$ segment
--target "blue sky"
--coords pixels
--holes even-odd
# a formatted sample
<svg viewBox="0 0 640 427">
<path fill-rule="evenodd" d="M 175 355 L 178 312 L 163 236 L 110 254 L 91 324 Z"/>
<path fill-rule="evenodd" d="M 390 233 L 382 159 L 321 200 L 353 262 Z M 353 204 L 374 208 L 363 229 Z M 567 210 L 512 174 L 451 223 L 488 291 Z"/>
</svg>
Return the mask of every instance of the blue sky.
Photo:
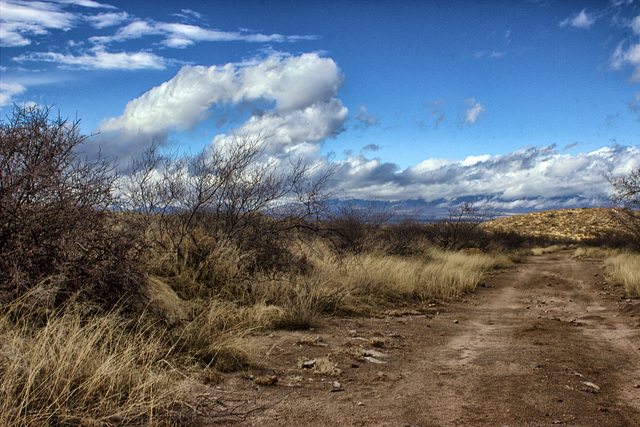
<svg viewBox="0 0 640 427">
<path fill-rule="evenodd" d="M 91 0 L 25 1 L 0 1 L 1 37 L 0 102 L 3 117 L 16 105 L 54 105 L 64 116 L 81 118 L 84 133 L 100 132 L 88 144 L 119 160 L 139 153 L 153 141 L 171 149 L 191 151 L 227 144 L 233 133 L 268 132 L 268 154 L 277 160 L 301 155 L 320 170 L 333 166 L 341 196 L 384 200 L 473 198 L 487 200 L 504 209 L 600 205 L 607 188 L 601 174 L 610 170 L 619 174 L 640 166 L 640 5 L 629 0 L 589 2 L 531 1 L 480 2 L 390 1 L 95 1 Z"/>
</svg>

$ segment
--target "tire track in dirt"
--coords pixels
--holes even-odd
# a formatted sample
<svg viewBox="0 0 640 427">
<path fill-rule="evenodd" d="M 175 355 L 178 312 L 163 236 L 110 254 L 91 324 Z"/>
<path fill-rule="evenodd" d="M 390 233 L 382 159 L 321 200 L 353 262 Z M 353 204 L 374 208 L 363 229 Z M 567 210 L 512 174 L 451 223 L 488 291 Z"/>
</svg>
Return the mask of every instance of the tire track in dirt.
<svg viewBox="0 0 640 427">
<path fill-rule="evenodd" d="M 462 331 L 442 345 L 433 349 L 434 353 L 423 361 L 422 372 L 434 371 L 437 375 L 420 389 L 424 396 L 438 396 L 438 388 L 458 391 L 442 399 L 435 399 L 432 409 L 412 420 L 421 425 L 543 425 L 551 424 L 616 426 L 640 424 L 640 392 L 634 386 L 640 382 L 640 342 L 638 329 L 619 317 L 618 305 L 601 297 L 602 290 L 597 279 L 602 273 L 595 263 L 573 259 L 568 253 L 532 258 L 512 271 L 498 276 L 489 282 L 493 289 L 476 294 L 474 300 L 487 300 L 463 309 L 452 308 L 446 316 L 458 316 Z"/>
<path fill-rule="evenodd" d="M 343 373 L 338 377 L 306 378 L 299 384 L 280 383 L 278 387 L 257 387 L 239 377 L 224 386 L 248 407 L 262 408 L 238 422 L 247 425 L 378 425 L 457 426 L 477 425 L 516 426 L 561 425 L 590 426 L 639 426 L 640 420 L 640 305 L 624 300 L 606 284 L 599 261 L 574 259 L 569 251 L 529 258 L 517 266 L 492 277 L 464 300 L 446 304 L 443 311 L 434 316 L 410 315 L 400 317 L 329 319 L 322 327 L 310 332 L 278 332 L 263 343 L 272 353 L 269 362 L 282 378 L 305 374 L 298 369 L 301 356 L 332 353 Z M 356 340 L 378 335 L 387 340 L 385 364 L 356 363 L 343 351 Z M 311 334 L 324 336 L 323 348 L 296 346 L 296 340 Z M 336 380 L 342 383 L 345 392 L 332 393 L 330 383 Z"/>
</svg>

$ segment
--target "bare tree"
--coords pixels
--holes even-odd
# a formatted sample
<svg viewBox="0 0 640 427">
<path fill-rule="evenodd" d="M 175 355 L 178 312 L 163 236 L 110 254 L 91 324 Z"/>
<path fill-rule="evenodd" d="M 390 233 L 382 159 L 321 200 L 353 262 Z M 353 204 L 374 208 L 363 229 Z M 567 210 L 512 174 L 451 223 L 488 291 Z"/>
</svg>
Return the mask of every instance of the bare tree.
<svg viewBox="0 0 640 427">
<path fill-rule="evenodd" d="M 0 123 L 0 299 L 12 298 L 43 284 L 57 289 L 56 300 L 62 300 L 73 294 L 80 294 L 102 302 L 112 304 L 128 292 L 134 292 L 141 281 L 136 269 L 137 243 L 128 237 L 109 208 L 113 203 L 112 190 L 115 176 L 110 165 L 103 161 L 89 162 L 80 159 L 75 150 L 88 138 L 79 133 L 79 121 L 71 123 L 59 117 L 50 118 L 51 109 L 36 107 L 21 108 L 15 107 L 12 118 Z"/>
<path fill-rule="evenodd" d="M 284 167 L 264 156 L 266 136 L 260 135 L 235 138 L 233 142 L 225 147 L 209 148 L 197 154 L 179 157 L 174 155 L 160 155 L 155 147 L 148 150 L 141 159 L 134 160 L 132 169 L 124 180 L 122 206 L 129 211 L 139 213 L 153 241 L 172 252 L 179 266 L 189 259 L 196 261 L 206 256 L 206 249 L 200 245 L 203 233 L 218 239 L 226 239 L 250 256 L 243 257 L 247 264 L 254 263 L 260 268 L 269 268 L 286 250 L 286 244 L 279 241 L 287 230 L 303 226 L 305 220 L 313 219 L 321 209 L 328 172 L 312 179 L 312 170 L 300 160 L 291 161 Z"/>
<path fill-rule="evenodd" d="M 629 233 L 635 237 L 636 244 L 640 244 L 640 169 L 636 169 L 625 175 L 619 176 L 615 176 L 611 174 L 605 176 L 611 186 L 613 191 L 611 197 L 611 201 L 614 207 L 612 213 L 615 220 Z"/>
</svg>

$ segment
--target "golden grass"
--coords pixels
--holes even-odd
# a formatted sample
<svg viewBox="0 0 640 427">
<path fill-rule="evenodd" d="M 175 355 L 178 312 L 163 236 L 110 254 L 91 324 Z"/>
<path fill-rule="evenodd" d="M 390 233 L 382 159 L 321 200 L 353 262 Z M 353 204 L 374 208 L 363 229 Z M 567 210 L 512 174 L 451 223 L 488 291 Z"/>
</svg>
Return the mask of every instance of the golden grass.
<svg viewBox="0 0 640 427">
<path fill-rule="evenodd" d="M 604 235 L 622 231 L 619 225 L 611 216 L 611 208 L 583 208 L 581 209 L 568 209 L 544 211 L 501 218 L 488 222 L 482 225 L 486 230 L 491 231 L 509 232 L 514 231 L 524 236 L 543 237 L 558 239 L 568 239 L 577 241 L 594 238 Z"/>
<path fill-rule="evenodd" d="M 460 252 L 448 252 L 432 249 L 420 257 L 403 257 L 380 254 L 365 254 L 348 256 L 341 260 L 326 260 L 318 267 L 320 276 L 325 278 L 325 284 L 339 283 L 343 285 L 345 294 L 342 299 L 343 307 L 350 311 L 363 312 L 372 307 L 405 301 L 427 301 L 435 299 L 456 297 L 474 290 L 486 272 L 494 269 L 511 265 L 511 261 L 504 255 L 471 254 Z"/>
<path fill-rule="evenodd" d="M 339 313 L 378 313 L 390 305 L 457 297 L 474 290 L 487 272 L 511 264 L 507 256 L 474 252 L 445 252 L 423 245 L 419 254 L 411 257 L 391 256 L 375 249 L 356 255 L 338 255 L 319 239 L 304 247 L 310 268 L 302 272 L 256 272 L 239 274 L 238 254 L 225 244 L 212 244 L 204 264 L 172 266 L 170 256 L 150 260 L 145 292 L 146 302 L 144 314 L 137 318 L 127 317 L 116 311 L 87 313 L 80 304 L 71 304 L 46 315 L 30 313 L 26 299 L 0 309 L 0 425 L 34 425 L 61 424 L 102 425 L 161 424 L 177 415 L 173 411 L 182 400 L 188 401 L 187 390 L 195 386 L 195 378 L 217 378 L 216 372 L 252 365 L 258 358 L 251 344 L 251 336 L 258 331 L 279 328 L 309 328 L 323 315 Z M 318 359 L 314 373 L 333 376 L 338 372 L 334 362 L 326 357 Z M 383 340 L 370 345 L 384 345 Z"/>
<path fill-rule="evenodd" d="M 595 247 L 580 247 L 575 250 L 574 256 L 579 257 L 592 258 L 597 259 L 601 259 L 610 258 L 618 255 L 622 252 L 618 249 L 605 248 Z"/>
<path fill-rule="evenodd" d="M 549 253 L 554 253 L 567 249 L 567 245 L 554 245 L 550 246 L 541 248 L 540 247 L 534 248 L 531 249 L 531 253 L 535 256 L 538 256 Z"/>
<path fill-rule="evenodd" d="M 615 256 L 605 259 L 605 266 L 608 274 L 614 283 L 622 287 L 627 297 L 634 298 L 640 297 L 640 254 L 622 253 Z"/>
<path fill-rule="evenodd" d="M 126 321 L 115 311 L 105 314 L 83 315 L 77 306 L 69 306 L 49 316 L 42 325 L 36 326 L 22 311 L 26 308 L 15 302 L 11 307 L 4 307 L 0 320 L 0 425 L 48 425 L 52 424 L 85 425 L 152 423 L 167 418 L 184 378 L 175 374 L 163 361 L 166 354 L 165 337 L 160 329 Z"/>
</svg>

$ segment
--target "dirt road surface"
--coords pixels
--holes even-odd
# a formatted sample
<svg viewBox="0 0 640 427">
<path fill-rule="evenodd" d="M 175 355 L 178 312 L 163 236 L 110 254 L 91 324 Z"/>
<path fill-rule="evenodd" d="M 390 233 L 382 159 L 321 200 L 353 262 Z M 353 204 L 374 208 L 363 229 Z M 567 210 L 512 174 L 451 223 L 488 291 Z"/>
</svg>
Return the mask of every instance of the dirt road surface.
<svg viewBox="0 0 640 427">
<path fill-rule="evenodd" d="M 486 279 L 476 292 L 462 300 L 432 306 L 426 311 L 406 310 L 375 318 L 334 318 L 323 321 L 312 331 L 280 331 L 254 338 L 256 347 L 265 356 L 262 370 L 232 374 L 201 397 L 208 410 L 197 418 L 202 424 L 308 426 L 360 425 L 369 426 L 533 426 L 556 425 L 585 426 L 640 426 L 640 303 L 622 298 L 620 292 L 608 284 L 599 261 L 574 258 L 569 251 L 524 259 L 520 264 Z M 327 357 L 335 365 L 333 374 L 320 363 Z"/>
</svg>

